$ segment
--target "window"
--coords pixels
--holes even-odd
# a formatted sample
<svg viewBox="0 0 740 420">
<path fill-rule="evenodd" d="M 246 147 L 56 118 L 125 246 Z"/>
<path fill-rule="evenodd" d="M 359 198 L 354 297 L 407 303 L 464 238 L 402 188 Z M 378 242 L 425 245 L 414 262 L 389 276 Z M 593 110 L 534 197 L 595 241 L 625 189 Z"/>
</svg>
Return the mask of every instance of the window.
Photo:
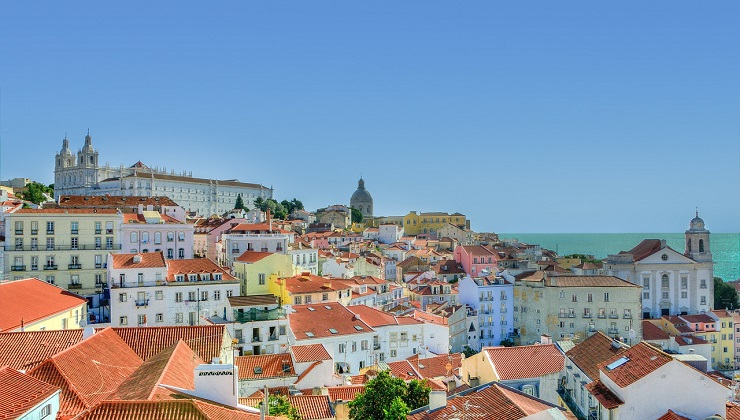
<svg viewBox="0 0 740 420">
<path fill-rule="evenodd" d="M 201 291 L 201 301 L 207 301 L 208 299 L 208 291 Z"/>
<path fill-rule="evenodd" d="M 233 292 L 232 290 L 228 290 L 227 289 L 226 294 L 227 299 L 228 297 L 232 297 L 233 296 Z"/>
<path fill-rule="evenodd" d="M 47 222 L 47 234 L 54 234 L 54 222 Z"/>
<path fill-rule="evenodd" d="M 95 255 L 94 258 L 95 264 L 95 268 L 98 269 L 102 268 L 102 255 Z"/>
<path fill-rule="evenodd" d="M 192 291 L 188 292 L 188 301 L 192 301 L 190 302 L 196 301 L 197 296 L 196 291 Z"/>
<path fill-rule="evenodd" d="M 95 225 L 95 234 L 100 234 L 102 233 L 101 222 L 95 222 L 94 227 Z"/>
<path fill-rule="evenodd" d="M 32 235 L 36 235 L 38 231 L 38 222 L 36 221 L 32 221 L 31 224 L 31 233 Z"/>
<path fill-rule="evenodd" d="M 185 239 L 185 233 L 183 232 L 178 232 L 178 240 L 180 241 L 184 241 Z"/>
<path fill-rule="evenodd" d="M 168 248 L 167 251 L 167 259 L 173 259 L 174 255 L 174 250 L 172 248 Z"/>
<path fill-rule="evenodd" d="M 179 248 L 178 251 L 178 258 L 180 259 L 184 259 L 185 257 L 185 252 L 184 248 Z"/>
<path fill-rule="evenodd" d="M 259 273 L 258 276 L 258 284 L 260 285 L 264 285 L 265 283 L 265 273 Z"/>
<path fill-rule="evenodd" d="M 669 287 L 669 277 L 667 274 L 663 274 L 661 277 L 661 288 L 664 289 L 668 289 Z"/>
<path fill-rule="evenodd" d="M 155 300 L 163 300 L 163 291 L 159 290 L 161 291 L 155 291 Z"/>
<path fill-rule="evenodd" d="M 346 351 L 346 344 L 342 343 L 339 343 L 338 348 L 338 352 L 341 353 L 345 353 Z"/>
<path fill-rule="evenodd" d="M 700 299 L 700 304 L 702 305 L 706 305 L 707 303 L 707 301 L 706 296 L 701 296 Z"/>
<path fill-rule="evenodd" d="M 669 299 L 669 292 L 665 291 L 663 292 L 662 293 L 662 299 L 665 300 Z"/>
<path fill-rule="evenodd" d="M 19 251 L 23 249 L 23 238 L 16 238 L 15 241 L 15 250 Z"/>
<path fill-rule="evenodd" d="M 127 300 L 127 294 L 125 293 L 119 293 L 119 302 L 126 302 Z"/>
<path fill-rule="evenodd" d="M 31 239 L 31 250 L 38 250 L 38 238 L 34 237 L 32 238 Z"/>
<path fill-rule="evenodd" d="M 126 325 L 128 324 L 127 317 L 128 316 L 120 316 L 119 319 L 119 325 Z"/>
<path fill-rule="evenodd" d="M 681 289 L 684 290 L 688 289 L 688 277 L 682 275 L 681 278 Z"/>
<path fill-rule="evenodd" d="M 408 333 L 404 332 L 401 332 L 400 335 L 400 340 L 403 341 L 408 341 Z"/>
<path fill-rule="evenodd" d="M 311 295 L 306 295 L 305 298 L 305 303 L 307 304 L 311 303 L 312 299 L 311 300 Z"/>
<path fill-rule="evenodd" d="M 578 294 L 574 293 L 572 295 L 572 302 L 577 302 L 577 295 Z"/>
<path fill-rule="evenodd" d="M 74 274 L 70 276 L 70 283 L 74 285 L 78 285 L 80 284 L 79 275 L 75 274 Z"/>
<path fill-rule="evenodd" d="M 158 324 L 159 323 L 163 322 L 163 314 L 161 313 L 157 313 L 155 316 L 155 320 Z"/>
<path fill-rule="evenodd" d="M 95 237 L 95 249 L 101 249 L 102 247 L 102 242 L 101 237 Z"/>
<path fill-rule="evenodd" d="M 179 312 L 180 313 L 176 313 L 175 320 L 176 323 L 183 323 L 183 313 Z"/>
<path fill-rule="evenodd" d="M 78 234 L 79 232 L 79 222 L 75 221 L 72 221 L 71 224 L 71 234 Z"/>
<path fill-rule="evenodd" d="M 112 234 L 113 232 L 113 222 L 111 221 L 107 221 L 106 224 L 106 234 Z"/>
<path fill-rule="evenodd" d="M 362 340 L 361 343 L 361 350 L 368 350 L 368 340 Z"/>
<path fill-rule="evenodd" d="M 161 232 L 155 232 L 154 235 L 154 244 L 161 244 L 162 240 L 161 239 Z"/>
<path fill-rule="evenodd" d="M 145 244 L 149 243 L 149 232 L 142 232 L 141 239 L 142 237 L 142 243 Z"/>
<path fill-rule="evenodd" d="M 587 301 L 589 302 L 593 302 L 593 297 L 592 293 L 588 293 L 587 296 Z"/>
<path fill-rule="evenodd" d="M 686 299 L 688 298 L 688 294 L 687 291 L 681 291 L 681 297 L 682 299 Z"/>
<path fill-rule="evenodd" d="M 53 250 L 55 249 L 54 242 L 54 238 L 52 237 L 47 237 L 46 244 L 46 249 L 49 250 Z"/>
<path fill-rule="evenodd" d="M 397 357 L 397 350 L 392 349 L 391 351 L 390 349 L 390 357 Z"/>
<path fill-rule="evenodd" d="M 302 300 L 301 296 L 295 296 L 294 299 L 294 303 L 295 305 L 299 305 L 302 304 Z"/>
<path fill-rule="evenodd" d="M 41 419 L 42 419 L 50 415 L 51 413 L 51 404 L 46 404 L 42 409 L 39 414 Z"/>
<path fill-rule="evenodd" d="M 56 268 L 55 261 L 55 257 L 53 256 L 47 256 L 46 259 L 46 264 L 45 268 L 48 269 L 54 269 Z"/>
<path fill-rule="evenodd" d="M 113 237 L 106 237 L 106 249 L 113 249 Z"/>
<path fill-rule="evenodd" d="M 95 282 L 96 286 L 102 285 L 103 283 L 103 274 L 99 273 L 96 273 L 95 276 Z"/>
<path fill-rule="evenodd" d="M 322 301 L 328 301 L 328 293 L 322 293 Z"/>
<path fill-rule="evenodd" d="M 707 287 L 707 283 L 706 279 L 702 279 L 700 282 L 700 288 L 702 289 L 706 289 Z"/>
<path fill-rule="evenodd" d="M 142 325 L 146 324 L 146 315 L 144 314 L 139 314 L 137 319 L 138 325 Z"/>
<path fill-rule="evenodd" d="M 218 301 L 221 300 L 221 291 L 217 290 L 215 291 L 214 292 L 214 300 Z"/>
<path fill-rule="evenodd" d="M 174 232 L 167 232 L 167 242 L 173 242 L 174 240 Z"/>
<path fill-rule="evenodd" d="M 604 294 L 604 302 L 609 302 L 609 294 L 610 293 L 606 292 Z"/>
<path fill-rule="evenodd" d="M 175 302 L 182 302 L 183 298 L 183 296 L 182 292 L 176 292 L 175 295 Z"/>
<path fill-rule="evenodd" d="M 629 309 L 624 309 L 624 316 L 622 316 L 626 319 L 630 319 L 631 317 L 631 310 Z"/>
<path fill-rule="evenodd" d="M 643 292 L 643 299 L 649 299 L 650 297 L 650 293 L 648 292 Z"/>
<path fill-rule="evenodd" d="M 138 243 L 138 232 L 131 232 L 130 237 L 130 242 L 133 243 Z"/>
</svg>

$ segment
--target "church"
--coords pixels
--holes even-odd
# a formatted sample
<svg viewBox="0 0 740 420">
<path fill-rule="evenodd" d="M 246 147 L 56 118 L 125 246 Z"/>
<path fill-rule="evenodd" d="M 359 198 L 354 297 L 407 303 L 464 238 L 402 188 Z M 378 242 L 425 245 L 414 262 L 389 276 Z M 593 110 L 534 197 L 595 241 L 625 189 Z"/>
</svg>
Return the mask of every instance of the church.
<svg viewBox="0 0 740 420">
<path fill-rule="evenodd" d="M 604 262 L 605 274 L 612 275 L 642 286 L 642 311 L 644 319 L 660 317 L 666 315 L 690 315 L 710 312 L 714 307 L 714 288 L 713 263 L 710 245 L 710 232 L 705 228 L 705 224 L 696 211 L 696 216 L 690 221 L 689 229 L 685 231 L 685 251 L 681 253 L 667 246 L 665 240 L 653 239 L 646 239 L 630 250 L 608 256 Z"/>
<path fill-rule="evenodd" d="M 172 171 L 168 173 L 163 169 L 151 168 L 139 161 L 128 167 L 121 166 L 117 168 L 99 164 L 98 151 L 92 146 L 92 139 L 88 130 L 82 149 L 75 154 L 70 150 L 68 138 L 64 137 L 62 147 L 55 157 L 55 200 L 67 195 L 156 196 L 167 196 L 187 211 L 202 216 L 220 215 L 233 209 L 238 196 L 241 194 L 244 204 L 251 209 L 256 198 L 268 199 L 273 197 L 273 189 L 257 184 L 245 183 L 234 180 L 217 180 L 197 178 L 186 172 L 176 174 Z"/>
<path fill-rule="evenodd" d="M 359 210 L 363 216 L 363 220 L 370 221 L 373 217 L 373 199 L 369 192 L 366 190 L 363 178 L 361 177 L 358 182 L 358 188 L 352 195 L 350 199 L 350 207 Z"/>
</svg>

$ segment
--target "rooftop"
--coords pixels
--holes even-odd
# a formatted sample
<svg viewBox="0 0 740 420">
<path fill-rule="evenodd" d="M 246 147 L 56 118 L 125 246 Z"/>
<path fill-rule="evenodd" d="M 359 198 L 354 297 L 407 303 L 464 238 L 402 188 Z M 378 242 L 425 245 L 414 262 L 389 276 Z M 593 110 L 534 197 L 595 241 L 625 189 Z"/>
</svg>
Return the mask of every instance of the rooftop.
<svg viewBox="0 0 740 420">
<path fill-rule="evenodd" d="M 39 404 L 59 390 L 59 388 L 28 375 L 6 366 L 0 368 L 0 419 L 18 418 L 38 404 Z"/>
<path fill-rule="evenodd" d="M 566 356 L 570 358 L 590 379 L 595 380 L 599 378 L 599 370 L 598 365 L 604 361 L 624 352 L 628 347 L 615 341 L 601 332 L 598 332 L 575 346 L 566 352 Z"/>
<path fill-rule="evenodd" d="M 498 377 L 502 380 L 509 380 L 527 378 L 533 378 L 561 371 L 564 365 L 564 357 L 554 344 L 546 345 L 533 345 L 513 347 L 502 347 L 484 348 L 493 364 Z"/>
<path fill-rule="evenodd" d="M 0 332 L 20 329 L 22 325 L 29 325 L 51 316 L 86 304 L 87 300 L 83 297 L 65 290 L 61 288 L 35 278 L 4 282 L 0 282 L 0 328 Z M 81 312 L 80 316 L 84 316 Z"/>
<path fill-rule="evenodd" d="M 352 312 L 342 305 L 335 302 L 327 302 L 323 304 L 318 304 L 296 305 L 291 308 L 295 311 L 289 315 L 290 323 L 290 327 L 294 334 L 297 340 L 301 340 L 364 333 L 373 332 L 372 328 L 360 319 Z"/>
</svg>

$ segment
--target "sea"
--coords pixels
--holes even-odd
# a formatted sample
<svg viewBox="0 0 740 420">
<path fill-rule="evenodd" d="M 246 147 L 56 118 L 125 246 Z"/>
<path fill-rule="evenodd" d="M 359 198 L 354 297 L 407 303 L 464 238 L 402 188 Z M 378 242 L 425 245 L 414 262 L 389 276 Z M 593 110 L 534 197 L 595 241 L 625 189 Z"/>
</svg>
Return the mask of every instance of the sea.
<svg viewBox="0 0 740 420">
<path fill-rule="evenodd" d="M 578 233 L 556 234 L 521 233 L 499 233 L 499 239 L 516 239 L 521 242 L 532 244 L 537 244 L 544 248 L 551 250 L 562 256 L 576 253 L 592 255 L 597 259 L 604 259 L 608 255 L 630 250 L 644 239 L 664 239 L 669 247 L 681 253 L 685 251 L 685 235 L 681 233 Z M 714 275 L 727 281 L 740 279 L 740 233 L 712 233 L 710 237 L 710 245 L 714 263 Z"/>
</svg>

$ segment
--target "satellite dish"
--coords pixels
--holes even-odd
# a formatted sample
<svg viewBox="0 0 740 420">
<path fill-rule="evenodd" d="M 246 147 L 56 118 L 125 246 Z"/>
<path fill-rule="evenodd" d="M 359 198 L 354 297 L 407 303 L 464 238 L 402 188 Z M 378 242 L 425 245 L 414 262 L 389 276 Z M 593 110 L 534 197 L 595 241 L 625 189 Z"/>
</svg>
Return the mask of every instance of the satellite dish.
<svg viewBox="0 0 740 420">
<path fill-rule="evenodd" d="M 636 337 L 636 333 L 634 329 L 630 329 L 628 335 L 630 339 L 630 340 L 634 340 Z"/>
<path fill-rule="evenodd" d="M 79 326 L 80 328 L 84 328 L 86 325 L 87 327 L 87 323 L 84 319 L 79 322 Z"/>
</svg>

